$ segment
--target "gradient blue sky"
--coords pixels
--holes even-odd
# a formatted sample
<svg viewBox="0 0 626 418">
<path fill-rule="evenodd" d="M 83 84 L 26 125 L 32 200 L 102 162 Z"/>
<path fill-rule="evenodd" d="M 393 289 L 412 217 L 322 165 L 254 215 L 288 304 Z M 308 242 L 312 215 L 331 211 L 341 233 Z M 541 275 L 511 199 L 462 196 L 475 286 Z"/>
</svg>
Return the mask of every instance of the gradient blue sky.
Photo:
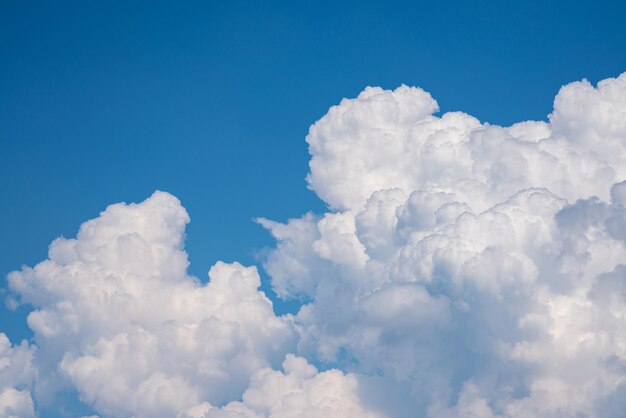
<svg viewBox="0 0 626 418">
<path fill-rule="evenodd" d="M 179 196 L 192 218 L 187 241 L 192 273 L 202 278 L 216 260 L 255 262 L 255 253 L 273 242 L 268 234 L 250 219 L 259 216 L 280 220 L 323 209 L 323 204 L 306 187 L 308 156 L 304 138 L 310 125 L 343 97 L 355 97 L 367 84 L 393 88 L 402 83 L 423 87 L 434 95 L 443 111 L 462 110 L 490 123 L 505 124 L 527 119 L 543 119 L 551 110 L 553 97 L 562 84 L 585 77 L 594 82 L 626 71 L 626 10 L 622 2 L 473 1 L 469 2 L 180 2 L 31 2 L 7 1 L 0 3 L 0 268 L 1 277 L 24 264 L 31 265 L 45 258 L 48 244 L 59 235 L 74 236 L 80 223 L 95 216 L 111 202 L 143 200 L 158 188 Z M 0 307 L 0 328 L 14 341 L 30 335 L 23 321 L 25 308 L 14 314 Z"/>
</svg>

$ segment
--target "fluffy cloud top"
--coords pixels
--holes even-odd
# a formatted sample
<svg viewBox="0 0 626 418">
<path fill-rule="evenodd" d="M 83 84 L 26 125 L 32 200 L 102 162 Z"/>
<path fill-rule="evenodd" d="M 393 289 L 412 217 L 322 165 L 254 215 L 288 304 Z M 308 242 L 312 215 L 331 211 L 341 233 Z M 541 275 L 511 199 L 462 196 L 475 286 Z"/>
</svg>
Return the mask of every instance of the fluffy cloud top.
<svg viewBox="0 0 626 418">
<path fill-rule="evenodd" d="M 232 402 L 222 408 L 215 408 L 207 403 L 192 407 L 181 414 L 178 418 L 259 418 L 263 417 L 284 418 L 299 416 L 308 418 L 347 417 L 380 418 L 382 414 L 365 409 L 358 398 L 359 382 L 356 376 L 351 374 L 346 375 L 338 370 L 320 372 L 304 359 L 288 354 L 283 364 L 284 373 L 270 369 L 261 369 L 252 376 L 249 388 L 243 393 L 243 402 Z"/>
<path fill-rule="evenodd" d="M 295 334 L 290 318 L 274 316 L 271 300 L 257 290 L 261 282 L 256 269 L 218 263 L 209 272 L 210 282 L 204 286 L 186 273 L 187 257 L 182 248 L 185 226 L 189 218 L 177 199 L 166 193 L 158 192 L 140 204 L 113 204 L 97 218 L 83 224 L 76 239 L 57 238 L 50 246 L 49 259 L 35 266 L 9 275 L 10 286 L 21 298 L 36 308 L 27 318 L 38 346 L 37 359 L 42 375 L 38 386 L 44 398 L 61 383 L 77 388 L 82 399 L 105 416 L 174 416 L 181 410 L 205 400 L 218 404 L 237 398 L 246 387 L 251 374 L 260 368 L 279 365 L 287 352 L 293 350 Z"/>
<path fill-rule="evenodd" d="M 365 375 L 381 375 L 411 387 L 412 416 L 608 416 L 626 406 L 621 399 L 626 372 L 626 294 L 622 291 L 626 278 L 625 220 L 626 160 L 626 73 L 620 78 L 604 80 L 595 88 L 585 81 L 562 87 L 548 122 L 522 122 L 506 128 L 482 123 L 468 115 L 456 112 L 433 117 L 438 107 L 426 91 L 402 86 L 393 92 L 370 87 L 355 99 L 344 101 L 311 127 L 308 138 L 311 154 L 310 187 L 335 210 L 320 217 L 308 216 L 282 224 L 262 221 L 279 242 L 265 263 L 279 296 L 309 301 L 294 318 L 300 332 L 299 353 Z"/>
<path fill-rule="evenodd" d="M 35 335 L 34 344 L 13 346 L 0 337 L 0 416 L 34 414 L 32 395 L 42 403 L 62 387 L 75 388 L 83 401 L 105 416 L 166 416 L 219 418 L 346 417 L 618 417 L 626 405 L 626 73 L 593 86 L 585 81 L 565 85 L 558 94 L 548 122 L 526 121 L 507 127 L 489 125 L 459 111 L 436 116 L 437 102 L 424 90 L 403 86 L 393 91 L 367 87 L 356 99 L 345 99 L 311 127 L 307 140 L 311 155 L 309 185 L 330 207 L 328 214 L 306 215 L 283 224 L 264 219 L 258 220 L 278 240 L 263 264 L 279 297 L 304 302 L 296 316 L 275 316 L 270 300 L 260 291 L 256 269 L 219 263 L 210 270 L 208 285 L 188 275 L 183 243 L 187 214 L 175 197 L 159 191 L 141 204 L 113 204 L 96 219 L 84 223 L 75 239 L 58 239 L 51 243 L 48 260 L 9 275 L 10 288 L 19 301 L 34 307 L 27 321 Z"/>
</svg>

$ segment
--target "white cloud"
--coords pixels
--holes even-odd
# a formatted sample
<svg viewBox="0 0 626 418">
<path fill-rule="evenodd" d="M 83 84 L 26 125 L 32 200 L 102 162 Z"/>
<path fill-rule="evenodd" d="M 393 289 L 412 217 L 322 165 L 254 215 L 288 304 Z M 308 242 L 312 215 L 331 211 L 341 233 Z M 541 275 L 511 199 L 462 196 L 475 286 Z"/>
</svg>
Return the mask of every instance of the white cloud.
<svg viewBox="0 0 626 418">
<path fill-rule="evenodd" d="M 573 83 L 562 88 L 555 100 L 555 108 L 548 124 L 541 122 L 525 122 L 506 128 L 481 123 L 467 114 L 454 112 L 437 117 L 430 115 L 439 108 L 429 94 L 420 89 L 403 86 L 393 91 L 370 87 L 355 99 L 345 99 L 311 127 L 307 140 L 311 154 L 310 187 L 331 206 L 340 209 L 361 209 L 369 197 L 378 190 L 398 188 L 408 193 L 428 187 L 438 187 L 456 195 L 456 201 L 468 203 L 474 210 L 482 211 L 504 200 L 521 189 L 532 187 L 545 187 L 557 195 L 571 200 L 596 195 L 607 199 L 609 185 L 626 177 L 624 139 L 626 128 L 623 115 L 626 105 L 623 97 L 626 75 L 600 82 L 597 91 L 587 82 Z"/>
<path fill-rule="evenodd" d="M 32 364 L 32 360 L 34 348 L 24 341 L 19 345 L 12 346 L 5 333 L 0 333 L 0 417 L 16 417 L 26 418 L 35 416 L 34 407 L 30 391 L 36 372 Z"/>
<path fill-rule="evenodd" d="M 311 127 L 307 140 L 311 154 L 309 185 L 331 208 L 326 214 L 308 214 L 285 224 L 259 219 L 278 241 L 263 264 L 279 297 L 305 302 L 296 316 L 276 317 L 270 301 L 258 289 L 260 282 L 256 269 L 219 263 L 212 268 L 207 286 L 188 275 L 183 242 L 188 215 L 174 196 L 158 192 L 141 204 L 116 204 L 81 227 L 76 239 L 58 239 L 50 245 L 49 260 L 8 276 L 12 292 L 34 308 L 28 319 L 38 350 L 25 344 L 6 352 L 30 352 L 38 369 L 25 380 L 3 386 L 13 399 L 29 399 L 30 381 L 36 380 L 36 398 L 43 402 L 62 386 L 75 387 L 83 400 L 105 416 L 165 416 L 226 418 L 335 417 L 523 417 L 618 416 L 623 411 L 626 373 L 626 73 L 593 86 L 585 81 L 562 87 L 548 122 L 526 121 L 505 128 L 487 124 L 458 111 L 433 117 L 438 105 L 424 90 L 403 86 L 393 91 L 367 87 L 356 99 L 345 99 Z M 332 369 L 320 372 L 311 363 Z"/>
<path fill-rule="evenodd" d="M 288 418 L 292 417 L 321 418 L 331 417 L 344 418 L 354 417 L 379 418 L 383 415 L 364 408 L 359 397 L 359 381 L 354 374 L 345 374 L 338 370 L 331 370 L 320 372 L 303 358 L 287 355 L 283 364 L 284 372 L 268 369 L 261 369 L 252 376 L 249 387 L 243 395 L 243 402 L 233 402 L 222 408 L 214 408 L 207 403 L 193 407 L 181 414 L 181 418 L 191 417 L 222 418 Z"/>
<path fill-rule="evenodd" d="M 349 226 L 354 218 L 354 237 L 362 244 L 363 253 L 341 251 L 351 239 L 345 235 L 321 235 L 323 217 L 289 221 L 287 225 L 265 223 L 280 242 L 268 258 L 268 271 L 286 272 L 276 266 L 304 265 L 307 272 L 322 272 L 313 286 L 307 285 L 309 301 L 294 318 L 300 333 L 300 353 L 368 375 L 380 375 L 408 385 L 421 414 L 435 416 L 599 416 L 600 411 L 619 410 L 615 403 L 626 374 L 625 330 L 626 294 L 621 290 L 625 281 L 626 246 L 623 182 L 626 177 L 626 75 L 600 82 L 597 90 L 585 81 L 562 87 L 549 122 L 524 122 L 505 128 L 484 124 L 459 112 L 430 117 L 437 107 L 423 90 L 403 88 L 393 91 L 368 89 L 356 99 L 343 101 L 312 127 L 307 139 L 312 155 L 310 185 Z M 295 235 L 290 226 L 302 223 L 317 234 L 301 235 L 295 240 L 283 239 Z M 320 240 L 337 255 L 330 264 L 323 253 L 314 252 Z M 300 276 L 293 274 L 290 288 L 300 289 Z"/>
<path fill-rule="evenodd" d="M 293 349 L 295 335 L 289 318 L 274 316 L 271 302 L 258 289 L 260 280 L 255 268 L 246 268 L 238 264 L 217 263 L 210 272 L 211 281 L 205 286 L 186 274 L 187 257 L 182 247 L 185 226 L 189 219 L 178 200 L 166 193 L 158 192 L 141 204 L 113 204 L 97 218 L 83 224 L 76 239 L 57 239 L 50 246 L 49 259 L 33 267 L 9 275 L 10 287 L 36 309 L 27 318 L 38 346 L 37 359 L 42 375 L 38 386 L 44 400 L 61 382 L 75 387 L 84 401 L 106 416 L 172 416 L 184 408 L 205 400 L 219 404 L 240 396 L 254 370 L 272 365 L 278 366 L 285 353 Z"/>
</svg>

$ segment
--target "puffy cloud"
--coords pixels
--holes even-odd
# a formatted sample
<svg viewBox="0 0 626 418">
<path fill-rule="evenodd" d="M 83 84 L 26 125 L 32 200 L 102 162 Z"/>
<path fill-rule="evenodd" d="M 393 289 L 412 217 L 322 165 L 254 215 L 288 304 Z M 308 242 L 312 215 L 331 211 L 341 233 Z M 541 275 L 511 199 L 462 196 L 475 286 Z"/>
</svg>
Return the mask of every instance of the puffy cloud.
<svg viewBox="0 0 626 418">
<path fill-rule="evenodd" d="M 382 415 L 363 406 L 359 395 L 359 381 L 354 374 L 345 374 L 338 370 L 329 370 L 320 373 L 303 358 L 287 355 L 283 365 L 284 372 L 268 369 L 259 370 L 252 377 L 249 387 L 243 395 L 243 402 L 232 402 L 222 408 L 214 408 L 209 404 L 205 403 L 191 408 L 181 414 L 181 418 L 193 417 L 218 418 L 287 418 L 296 416 L 310 418 L 322 418 L 331 417 L 346 418 L 351 417 L 380 418 Z"/>
<path fill-rule="evenodd" d="M 311 154 L 309 182 L 312 189 L 332 207 L 340 209 L 360 209 L 375 191 L 398 188 L 408 193 L 428 187 L 439 187 L 456 195 L 456 201 L 467 203 L 475 210 L 485 210 L 524 188 L 543 187 L 568 200 L 596 195 L 607 199 L 610 185 L 626 177 L 624 139 L 626 128 L 623 115 L 625 105 L 626 75 L 618 78 L 603 80 L 595 90 L 588 82 L 573 83 L 563 87 L 557 96 L 550 122 L 523 122 L 507 128 L 481 123 L 469 115 L 459 112 L 446 113 L 440 117 L 432 116 L 439 107 L 429 94 L 420 89 L 403 86 L 393 91 L 369 87 L 355 99 L 345 99 L 311 127 L 307 140 Z"/>
<path fill-rule="evenodd" d="M 40 403 L 64 386 L 75 388 L 82 400 L 106 416 L 168 416 L 221 418 L 340 417 L 523 417 L 620 416 L 626 405 L 626 171 L 626 74 L 592 85 L 586 81 L 565 85 L 558 93 L 547 122 L 527 121 L 504 127 L 484 123 L 459 111 L 436 116 L 437 102 L 422 89 L 402 86 L 392 91 L 368 87 L 356 99 L 345 99 L 311 127 L 307 139 L 311 155 L 309 185 L 329 206 L 327 214 L 308 214 L 283 224 L 262 218 L 258 220 L 278 241 L 263 263 L 278 297 L 302 301 L 298 314 L 276 317 L 270 300 L 258 290 L 260 282 L 256 269 L 218 262 L 210 271 L 207 285 L 188 275 L 183 244 L 187 213 L 173 196 L 158 192 L 142 203 L 111 205 L 96 219 L 84 223 L 75 239 L 59 239 L 51 243 L 48 260 L 9 275 L 9 285 L 20 302 L 34 306 L 28 318 L 36 346 L 4 344 L 3 358 L 31 358 L 37 369 L 6 381 L 6 403 L 32 412 L 31 384 Z"/>
<path fill-rule="evenodd" d="M 34 348 L 24 341 L 19 345 L 12 346 L 8 338 L 4 333 L 0 333 L 0 417 L 35 417 L 33 402 L 30 390 L 36 374 L 36 371 L 32 363 Z"/>
<path fill-rule="evenodd" d="M 42 375 L 38 385 L 42 397 L 51 396 L 60 382 L 75 387 L 84 401 L 106 416 L 175 416 L 178 411 L 204 400 L 219 404 L 240 396 L 254 370 L 273 365 L 278 366 L 285 353 L 293 349 L 295 335 L 289 318 L 274 316 L 271 301 L 258 290 L 260 280 L 256 269 L 234 264 L 217 263 L 209 272 L 210 280 L 205 286 L 186 274 L 187 256 L 183 249 L 184 229 L 189 217 L 177 199 L 166 193 L 158 192 L 140 204 L 119 204 L 110 206 L 97 218 L 82 225 L 76 239 L 59 238 L 50 245 L 49 258 L 36 266 L 9 274 L 10 286 L 23 302 L 33 305 L 35 309 L 27 318 L 38 346 L 37 359 Z"/>
<path fill-rule="evenodd" d="M 294 318 L 300 334 L 299 353 L 365 375 L 378 375 L 408 385 L 418 416 L 606 416 L 607 411 L 619 411 L 626 371 L 624 293 L 626 253 L 624 180 L 626 176 L 625 75 L 601 81 L 596 89 L 585 81 L 562 87 L 548 122 L 522 122 L 506 128 L 484 124 L 461 112 L 432 116 L 438 106 L 424 90 L 401 87 L 393 92 L 369 88 L 355 99 L 343 101 L 312 127 L 307 138 L 312 156 L 309 186 L 335 210 L 320 217 L 307 217 L 284 224 L 264 223 L 279 241 L 266 263 L 268 271 L 297 291 L 278 292 L 285 298 L 305 289 L 309 301 Z M 342 219 L 342 234 L 325 234 L 327 219 Z M 310 234 L 297 235 L 294 225 L 305 225 Z M 297 266 L 308 275 L 291 274 L 290 266 Z"/>
</svg>

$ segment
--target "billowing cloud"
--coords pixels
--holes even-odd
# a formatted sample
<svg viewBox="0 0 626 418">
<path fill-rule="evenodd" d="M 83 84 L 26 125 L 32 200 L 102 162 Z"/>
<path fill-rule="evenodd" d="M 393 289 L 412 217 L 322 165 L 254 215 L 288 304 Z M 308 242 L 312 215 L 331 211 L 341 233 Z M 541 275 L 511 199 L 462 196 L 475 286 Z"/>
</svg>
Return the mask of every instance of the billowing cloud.
<svg viewBox="0 0 626 418">
<path fill-rule="evenodd" d="M 482 123 L 461 112 L 432 116 L 438 107 L 426 91 L 402 86 L 393 92 L 370 87 L 353 100 L 345 100 L 311 127 L 307 140 L 312 154 L 309 186 L 335 210 L 319 217 L 308 216 L 282 224 L 263 221 L 279 242 L 265 263 L 279 295 L 286 298 L 303 297 L 308 302 L 294 318 L 300 332 L 299 353 L 362 375 L 380 375 L 410 386 L 415 416 L 607 416 L 607 411 L 620 410 L 626 372 L 625 238 L 626 116 L 626 73 L 616 79 L 604 80 L 595 88 L 585 81 L 562 87 L 548 122 L 522 122 L 506 128 Z"/>
<path fill-rule="evenodd" d="M 368 410 L 362 406 L 359 397 L 359 382 L 356 376 L 351 374 L 346 375 L 337 369 L 320 372 L 303 358 L 287 355 L 283 365 L 284 373 L 270 369 L 261 369 L 252 376 L 249 388 L 243 393 L 243 402 L 232 402 L 221 408 L 215 408 L 206 403 L 191 408 L 181 414 L 181 418 L 259 418 L 263 417 L 286 418 L 297 416 L 304 416 L 308 418 L 347 417 L 380 418 L 383 414 Z"/>
<path fill-rule="evenodd" d="M 19 345 L 13 347 L 5 334 L 0 333 L 0 417 L 35 417 L 34 406 L 30 390 L 35 377 L 36 371 L 32 363 L 34 348 L 24 341 Z"/>
<path fill-rule="evenodd" d="M 565 85 L 558 94 L 547 122 L 529 121 L 503 127 L 487 124 L 459 111 L 435 116 L 439 105 L 425 90 L 403 86 L 393 91 L 367 87 L 356 99 L 345 99 L 311 127 L 307 140 L 311 155 L 309 185 L 329 206 L 329 213 L 308 215 L 283 223 L 258 219 L 278 241 L 263 263 L 278 297 L 302 301 L 297 315 L 275 316 L 271 301 L 258 289 L 260 282 L 255 268 L 219 263 L 210 270 L 208 285 L 188 275 L 183 243 L 187 214 L 175 197 L 159 191 L 142 203 L 112 205 L 97 218 L 82 225 L 76 239 L 58 239 L 51 244 L 47 261 L 8 275 L 11 289 L 20 302 L 34 307 L 27 321 L 35 335 L 33 346 L 4 344 L 1 358 L 20 365 L 0 388 L 9 408 L 32 412 L 31 392 L 42 403 L 62 387 L 75 388 L 82 400 L 104 416 L 166 416 L 227 418 L 333 417 L 618 417 L 625 409 L 626 385 L 626 73 L 593 86 L 586 81 Z"/>
<path fill-rule="evenodd" d="M 187 256 L 182 248 L 185 226 L 189 218 L 177 199 L 166 193 L 158 192 L 140 204 L 119 204 L 110 206 L 97 218 L 82 225 L 76 239 L 57 238 L 50 246 L 49 259 L 35 266 L 9 275 L 10 287 L 21 297 L 21 302 L 30 304 L 36 309 L 27 317 L 38 347 L 37 362 L 41 372 L 38 388 L 43 399 L 52 395 L 61 383 L 76 388 L 83 400 L 105 416 L 174 416 L 183 409 L 204 401 L 220 404 L 239 397 L 248 384 L 251 374 L 261 368 L 280 365 L 286 353 L 294 349 L 295 333 L 290 318 L 274 316 L 271 301 L 258 290 L 260 280 L 256 269 L 234 264 L 217 263 L 209 272 L 210 282 L 204 286 L 186 273 Z"/>
</svg>

